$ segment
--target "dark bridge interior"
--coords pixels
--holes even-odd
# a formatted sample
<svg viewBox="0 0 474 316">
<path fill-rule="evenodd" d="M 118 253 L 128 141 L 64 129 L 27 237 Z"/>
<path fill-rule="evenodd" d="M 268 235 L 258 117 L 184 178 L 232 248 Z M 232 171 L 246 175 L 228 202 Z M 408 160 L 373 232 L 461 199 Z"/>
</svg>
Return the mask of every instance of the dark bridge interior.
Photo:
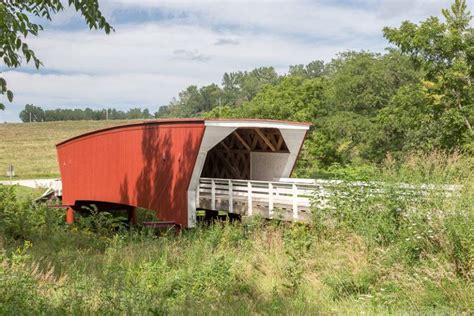
<svg viewBox="0 0 474 316">
<path fill-rule="evenodd" d="M 239 128 L 233 132 L 215 146 L 208 152 L 201 176 L 211 178 L 238 179 L 250 180 L 251 176 L 251 152 L 259 152 L 290 153 L 281 134 L 279 129 L 273 128 Z"/>
</svg>

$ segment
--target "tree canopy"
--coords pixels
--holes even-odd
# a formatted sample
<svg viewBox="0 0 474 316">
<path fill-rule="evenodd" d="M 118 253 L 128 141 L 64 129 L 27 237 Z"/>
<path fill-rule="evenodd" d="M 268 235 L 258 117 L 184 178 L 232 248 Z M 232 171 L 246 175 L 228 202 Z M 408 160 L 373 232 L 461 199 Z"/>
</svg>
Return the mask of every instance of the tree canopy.
<svg viewBox="0 0 474 316">
<path fill-rule="evenodd" d="M 422 80 L 412 87 L 402 90 L 382 115 L 383 123 L 393 125 L 392 132 L 397 133 L 397 137 L 411 135 L 432 135 L 429 140 L 423 137 L 429 147 L 448 149 L 458 146 L 470 151 L 474 150 L 472 141 L 474 136 L 472 124 L 474 120 L 474 89 L 472 85 L 474 70 L 474 29 L 470 25 L 472 17 L 465 0 L 455 0 L 450 9 L 443 9 L 444 23 L 436 17 L 431 17 L 417 25 L 408 21 L 403 22 L 399 28 L 384 28 L 384 35 L 389 41 L 397 46 L 403 54 L 409 56 L 417 68 L 421 70 L 423 74 Z M 408 112 L 411 116 L 410 120 L 416 120 L 419 124 L 404 124 L 403 132 L 398 128 L 394 118 L 394 113 L 401 113 L 405 118 Z M 402 93 L 408 93 L 411 97 L 403 97 Z M 415 111 L 413 103 L 419 105 Z"/>
</svg>

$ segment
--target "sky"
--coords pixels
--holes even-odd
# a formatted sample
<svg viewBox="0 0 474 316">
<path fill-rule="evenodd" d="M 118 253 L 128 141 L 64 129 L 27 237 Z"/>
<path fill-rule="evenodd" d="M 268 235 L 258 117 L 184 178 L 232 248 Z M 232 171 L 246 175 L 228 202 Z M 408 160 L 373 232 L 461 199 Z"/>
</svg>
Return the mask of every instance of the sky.
<svg viewBox="0 0 474 316">
<path fill-rule="evenodd" d="M 67 9 L 54 17 L 52 22 L 43 21 L 44 31 L 35 38 L 29 38 L 29 44 L 44 65 L 39 71 L 28 65 L 13 70 L 0 68 L 15 96 L 13 104 L 3 100 L 7 110 L 0 112 L 0 122 L 16 122 L 25 104 L 33 104 L 46 109 L 59 108 L 97 108 L 113 107 L 124 110 L 134 107 L 147 107 L 153 113 L 188 86 L 220 83 L 224 72 L 247 70 L 262 66 L 272 66 L 281 74 L 286 73 L 290 65 L 306 64 L 314 60 L 329 61 L 341 52 L 352 50 L 365 50 L 382 53 L 389 44 L 383 37 L 382 30 L 384 26 L 399 26 L 403 20 L 418 22 L 430 16 L 440 16 L 441 9 L 449 6 L 449 0 L 383 0 L 243 1 L 222 1 L 100 0 L 101 9 L 116 31 L 107 36 L 103 31 L 89 30 L 79 15 L 71 9 Z M 469 7 L 474 8 L 474 0 L 468 0 Z"/>
</svg>

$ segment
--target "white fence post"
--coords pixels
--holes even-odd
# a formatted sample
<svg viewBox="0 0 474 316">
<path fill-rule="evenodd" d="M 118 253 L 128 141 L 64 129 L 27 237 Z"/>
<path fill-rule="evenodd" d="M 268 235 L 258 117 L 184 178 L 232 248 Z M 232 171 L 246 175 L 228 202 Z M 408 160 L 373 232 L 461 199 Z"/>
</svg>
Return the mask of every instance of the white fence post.
<svg viewBox="0 0 474 316">
<path fill-rule="evenodd" d="M 229 209 L 229 213 L 233 213 L 233 189 L 232 180 L 228 180 L 228 191 Z"/>
<path fill-rule="evenodd" d="M 293 218 L 294 220 L 298 220 L 298 193 L 296 184 L 293 183 L 292 188 L 293 186 Z"/>
<path fill-rule="evenodd" d="M 211 208 L 212 210 L 216 210 L 216 193 L 215 180 L 213 179 L 211 179 Z"/>
<path fill-rule="evenodd" d="M 200 206 L 200 189 L 201 183 L 199 180 L 197 189 L 196 194 L 196 208 L 199 208 Z"/>
<path fill-rule="evenodd" d="M 247 182 L 248 196 L 248 216 L 249 216 L 253 215 L 252 202 L 252 186 L 250 181 Z"/>
<path fill-rule="evenodd" d="M 274 203 L 273 194 L 273 185 L 270 181 L 269 184 L 269 192 L 268 196 L 269 210 L 269 217 L 272 218 L 273 216 Z"/>
</svg>

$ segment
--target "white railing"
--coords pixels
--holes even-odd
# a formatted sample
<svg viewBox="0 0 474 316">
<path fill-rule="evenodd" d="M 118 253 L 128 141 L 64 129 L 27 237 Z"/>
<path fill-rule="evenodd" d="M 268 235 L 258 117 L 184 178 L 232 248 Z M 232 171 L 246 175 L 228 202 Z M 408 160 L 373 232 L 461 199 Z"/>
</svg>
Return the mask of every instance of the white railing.
<svg viewBox="0 0 474 316">
<path fill-rule="evenodd" d="M 347 195 L 344 191 L 348 188 L 362 188 L 367 189 L 370 195 L 383 194 L 387 189 L 386 183 L 376 182 L 351 182 L 336 180 L 282 178 L 275 181 L 262 181 L 208 178 L 201 178 L 197 192 L 196 206 L 202 208 L 216 210 L 223 210 L 244 215 L 252 215 L 259 214 L 269 218 L 282 217 L 287 220 L 306 220 L 310 213 L 311 206 L 327 207 L 331 196 L 337 193 L 337 198 L 343 198 Z M 417 198 L 431 192 L 441 192 L 447 196 L 456 195 L 461 190 L 461 186 L 457 185 L 420 184 L 416 185 L 404 183 L 397 183 L 394 187 L 400 190 L 396 194 L 407 195 L 412 198 Z M 31 180 L 0 181 L 0 185 L 20 185 L 35 188 L 41 187 L 47 189 L 46 195 L 53 191 L 56 196 L 62 196 L 62 187 L 61 180 L 49 179 L 29 179 Z"/>
<path fill-rule="evenodd" d="M 62 196 L 62 183 L 60 179 L 25 179 L 23 180 L 14 180 L 12 181 L 8 180 L 4 181 L 0 181 L 0 185 L 15 185 L 24 186 L 32 188 L 39 188 L 50 189 L 54 192 L 56 196 Z"/>
<path fill-rule="evenodd" d="M 265 217 L 274 218 L 276 210 L 281 213 L 282 209 L 286 214 L 285 219 L 292 220 L 304 220 L 310 212 L 311 207 L 317 201 L 318 205 L 322 207 L 327 206 L 331 195 L 343 188 L 355 187 L 368 189 L 371 195 L 384 193 L 386 189 L 385 184 L 380 182 L 349 182 L 334 180 L 283 178 L 276 181 L 263 181 L 205 178 L 201 178 L 197 195 L 197 207 L 209 208 L 213 210 L 226 210 L 232 213 L 237 213 L 250 216 L 258 212 Z M 404 195 L 414 193 L 424 195 L 430 192 L 439 191 L 447 195 L 456 194 L 461 188 L 457 185 L 437 185 L 427 184 L 415 185 L 403 183 L 399 183 L 394 186 L 400 190 L 399 194 Z M 343 191 L 339 195 L 342 199 L 344 195 Z"/>
<path fill-rule="evenodd" d="M 216 210 L 217 204 L 224 202 L 227 206 L 227 210 L 231 213 L 236 212 L 251 216 L 257 207 L 268 209 L 268 217 L 272 218 L 276 209 L 280 209 L 291 210 L 293 220 L 298 220 L 300 216 L 300 212 L 304 212 L 309 210 L 311 206 L 311 202 L 314 196 L 314 184 L 303 183 L 255 181 L 228 179 L 201 178 L 197 198 L 198 208 L 205 199 L 212 210 Z M 235 210 L 237 203 L 240 206 L 239 211 Z"/>
</svg>

